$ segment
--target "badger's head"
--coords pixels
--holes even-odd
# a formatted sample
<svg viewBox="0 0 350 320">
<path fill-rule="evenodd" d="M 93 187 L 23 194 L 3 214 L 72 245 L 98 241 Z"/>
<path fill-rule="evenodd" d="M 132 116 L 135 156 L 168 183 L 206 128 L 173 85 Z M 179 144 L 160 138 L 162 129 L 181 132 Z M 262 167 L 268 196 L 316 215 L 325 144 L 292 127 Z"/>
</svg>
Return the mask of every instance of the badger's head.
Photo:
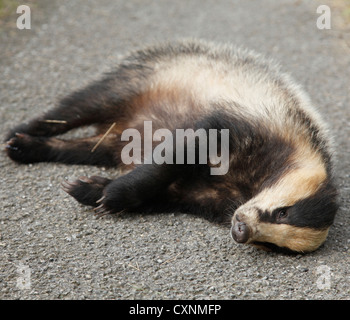
<svg viewBox="0 0 350 320">
<path fill-rule="evenodd" d="M 263 249 L 271 250 L 280 249 L 297 252 L 310 252 L 316 250 L 326 239 L 329 228 L 333 222 L 337 208 L 336 197 L 337 193 L 323 166 L 316 166 L 310 165 L 291 169 L 270 186 L 264 188 L 253 198 L 238 208 L 233 215 L 231 233 L 234 240 L 239 243 L 252 244 Z"/>
</svg>

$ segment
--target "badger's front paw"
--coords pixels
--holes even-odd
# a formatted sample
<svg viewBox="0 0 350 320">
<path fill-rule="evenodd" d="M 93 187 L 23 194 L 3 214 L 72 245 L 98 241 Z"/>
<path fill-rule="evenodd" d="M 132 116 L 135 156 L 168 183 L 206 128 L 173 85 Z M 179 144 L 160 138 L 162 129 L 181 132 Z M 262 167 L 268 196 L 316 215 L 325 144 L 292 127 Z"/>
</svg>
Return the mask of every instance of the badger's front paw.
<svg viewBox="0 0 350 320">
<path fill-rule="evenodd" d="M 33 137 L 27 134 L 21 133 L 15 133 L 13 137 L 5 143 L 5 148 L 8 155 L 11 159 L 17 162 L 24 163 L 31 163 L 43 161 L 46 161 L 49 155 L 49 149 L 46 143 L 48 138 L 38 137 Z"/>
<path fill-rule="evenodd" d="M 137 201 L 132 198 L 132 191 L 128 188 L 122 183 L 120 183 L 121 179 L 119 178 L 110 183 L 103 191 L 102 197 L 97 201 L 98 205 L 95 209 L 96 215 L 100 217 L 107 214 L 121 214 L 129 209 L 133 209 L 134 205 Z"/>
<path fill-rule="evenodd" d="M 108 214 L 116 214 L 118 215 L 126 211 L 126 209 L 122 204 L 122 200 L 119 204 L 116 200 L 115 198 L 116 197 L 110 198 L 104 194 L 99 200 L 97 200 L 98 207 L 94 208 L 96 217 L 101 217 Z"/>
<path fill-rule="evenodd" d="M 74 197 L 77 201 L 83 204 L 93 206 L 95 207 L 99 205 L 97 201 L 102 197 L 105 186 L 109 184 L 112 181 L 109 179 L 97 176 L 87 177 L 83 176 L 72 182 L 64 181 L 62 184 L 62 189 L 70 195 Z"/>
</svg>

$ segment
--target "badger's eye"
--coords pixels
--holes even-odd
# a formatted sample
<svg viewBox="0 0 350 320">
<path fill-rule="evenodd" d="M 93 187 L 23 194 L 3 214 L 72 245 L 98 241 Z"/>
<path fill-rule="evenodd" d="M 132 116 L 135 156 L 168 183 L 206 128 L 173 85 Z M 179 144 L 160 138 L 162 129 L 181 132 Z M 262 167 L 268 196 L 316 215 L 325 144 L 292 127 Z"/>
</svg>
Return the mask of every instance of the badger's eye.
<svg viewBox="0 0 350 320">
<path fill-rule="evenodd" d="M 279 208 L 277 215 L 277 219 L 280 220 L 286 218 L 288 215 L 288 208 L 281 208 L 280 210 Z"/>
</svg>

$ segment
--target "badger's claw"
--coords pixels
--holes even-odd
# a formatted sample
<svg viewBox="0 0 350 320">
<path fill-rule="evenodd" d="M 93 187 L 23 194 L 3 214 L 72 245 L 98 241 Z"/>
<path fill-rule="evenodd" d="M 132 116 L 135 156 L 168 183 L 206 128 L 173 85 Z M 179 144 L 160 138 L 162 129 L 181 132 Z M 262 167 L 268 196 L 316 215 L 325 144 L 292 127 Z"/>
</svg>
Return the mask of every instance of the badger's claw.
<svg viewBox="0 0 350 320">
<path fill-rule="evenodd" d="M 70 193 L 77 185 L 77 183 L 75 182 L 71 182 L 64 180 L 66 181 L 61 182 L 61 189 L 67 193 L 70 194 Z"/>
<path fill-rule="evenodd" d="M 93 214 L 98 218 L 100 218 L 108 214 L 120 215 L 121 214 L 126 211 L 125 210 L 125 209 L 118 212 L 111 208 L 107 208 L 107 206 L 103 203 L 98 206 L 99 207 L 94 208 L 95 213 Z M 105 197 L 103 197 L 98 201 L 102 202 Z"/>
<path fill-rule="evenodd" d="M 98 204 L 100 203 L 107 197 L 103 196 L 98 200 L 95 202 Z"/>
<path fill-rule="evenodd" d="M 104 205 L 105 204 L 102 204 L 98 206 L 99 207 L 94 208 L 95 213 L 94 214 L 97 218 L 101 218 L 101 217 L 111 213 L 111 210 L 107 209 Z"/>
</svg>

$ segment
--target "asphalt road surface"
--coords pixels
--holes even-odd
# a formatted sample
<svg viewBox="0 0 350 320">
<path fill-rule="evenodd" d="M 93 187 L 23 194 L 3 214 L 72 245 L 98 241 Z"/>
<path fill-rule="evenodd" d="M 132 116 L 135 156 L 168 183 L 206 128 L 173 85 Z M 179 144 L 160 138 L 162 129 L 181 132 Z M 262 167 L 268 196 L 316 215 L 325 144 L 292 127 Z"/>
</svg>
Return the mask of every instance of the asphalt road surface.
<svg viewBox="0 0 350 320">
<path fill-rule="evenodd" d="M 263 252 L 252 247 L 235 244 L 229 235 L 229 230 L 184 213 L 156 215 L 129 214 L 119 218 L 111 216 L 95 219 L 90 208 L 80 205 L 60 189 L 61 181 L 83 175 L 100 175 L 111 177 L 116 175 L 115 171 L 92 167 L 44 163 L 29 165 L 17 165 L 9 160 L 4 152 L 0 153 L 1 184 L 0 189 L 0 299 L 349 299 L 350 193 L 350 67 L 349 26 L 341 17 L 341 8 L 333 6 L 332 1 L 286 0 L 218 1 L 151 1 L 147 0 L 115 1 L 78 0 L 74 1 L 39 1 L 32 5 L 31 31 L 16 29 L 16 13 L 1 26 L 0 81 L 0 116 L 2 140 L 11 127 L 54 105 L 58 99 L 73 90 L 81 87 L 104 72 L 109 71 L 122 55 L 132 49 L 163 40 L 192 37 L 237 44 L 253 49 L 275 59 L 302 84 L 331 126 L 337 143 L 336 176 L 340 191 L 340 209 L 326 243 L 316 252 L 305 255 L 289 255 Z M 321 4 L 328 4 L 332 12 L 331 29 L 318 29 L 316 7 Z M 71 134 L 78 135 L 89 133 L 86 129 Z"/>
</svg>

